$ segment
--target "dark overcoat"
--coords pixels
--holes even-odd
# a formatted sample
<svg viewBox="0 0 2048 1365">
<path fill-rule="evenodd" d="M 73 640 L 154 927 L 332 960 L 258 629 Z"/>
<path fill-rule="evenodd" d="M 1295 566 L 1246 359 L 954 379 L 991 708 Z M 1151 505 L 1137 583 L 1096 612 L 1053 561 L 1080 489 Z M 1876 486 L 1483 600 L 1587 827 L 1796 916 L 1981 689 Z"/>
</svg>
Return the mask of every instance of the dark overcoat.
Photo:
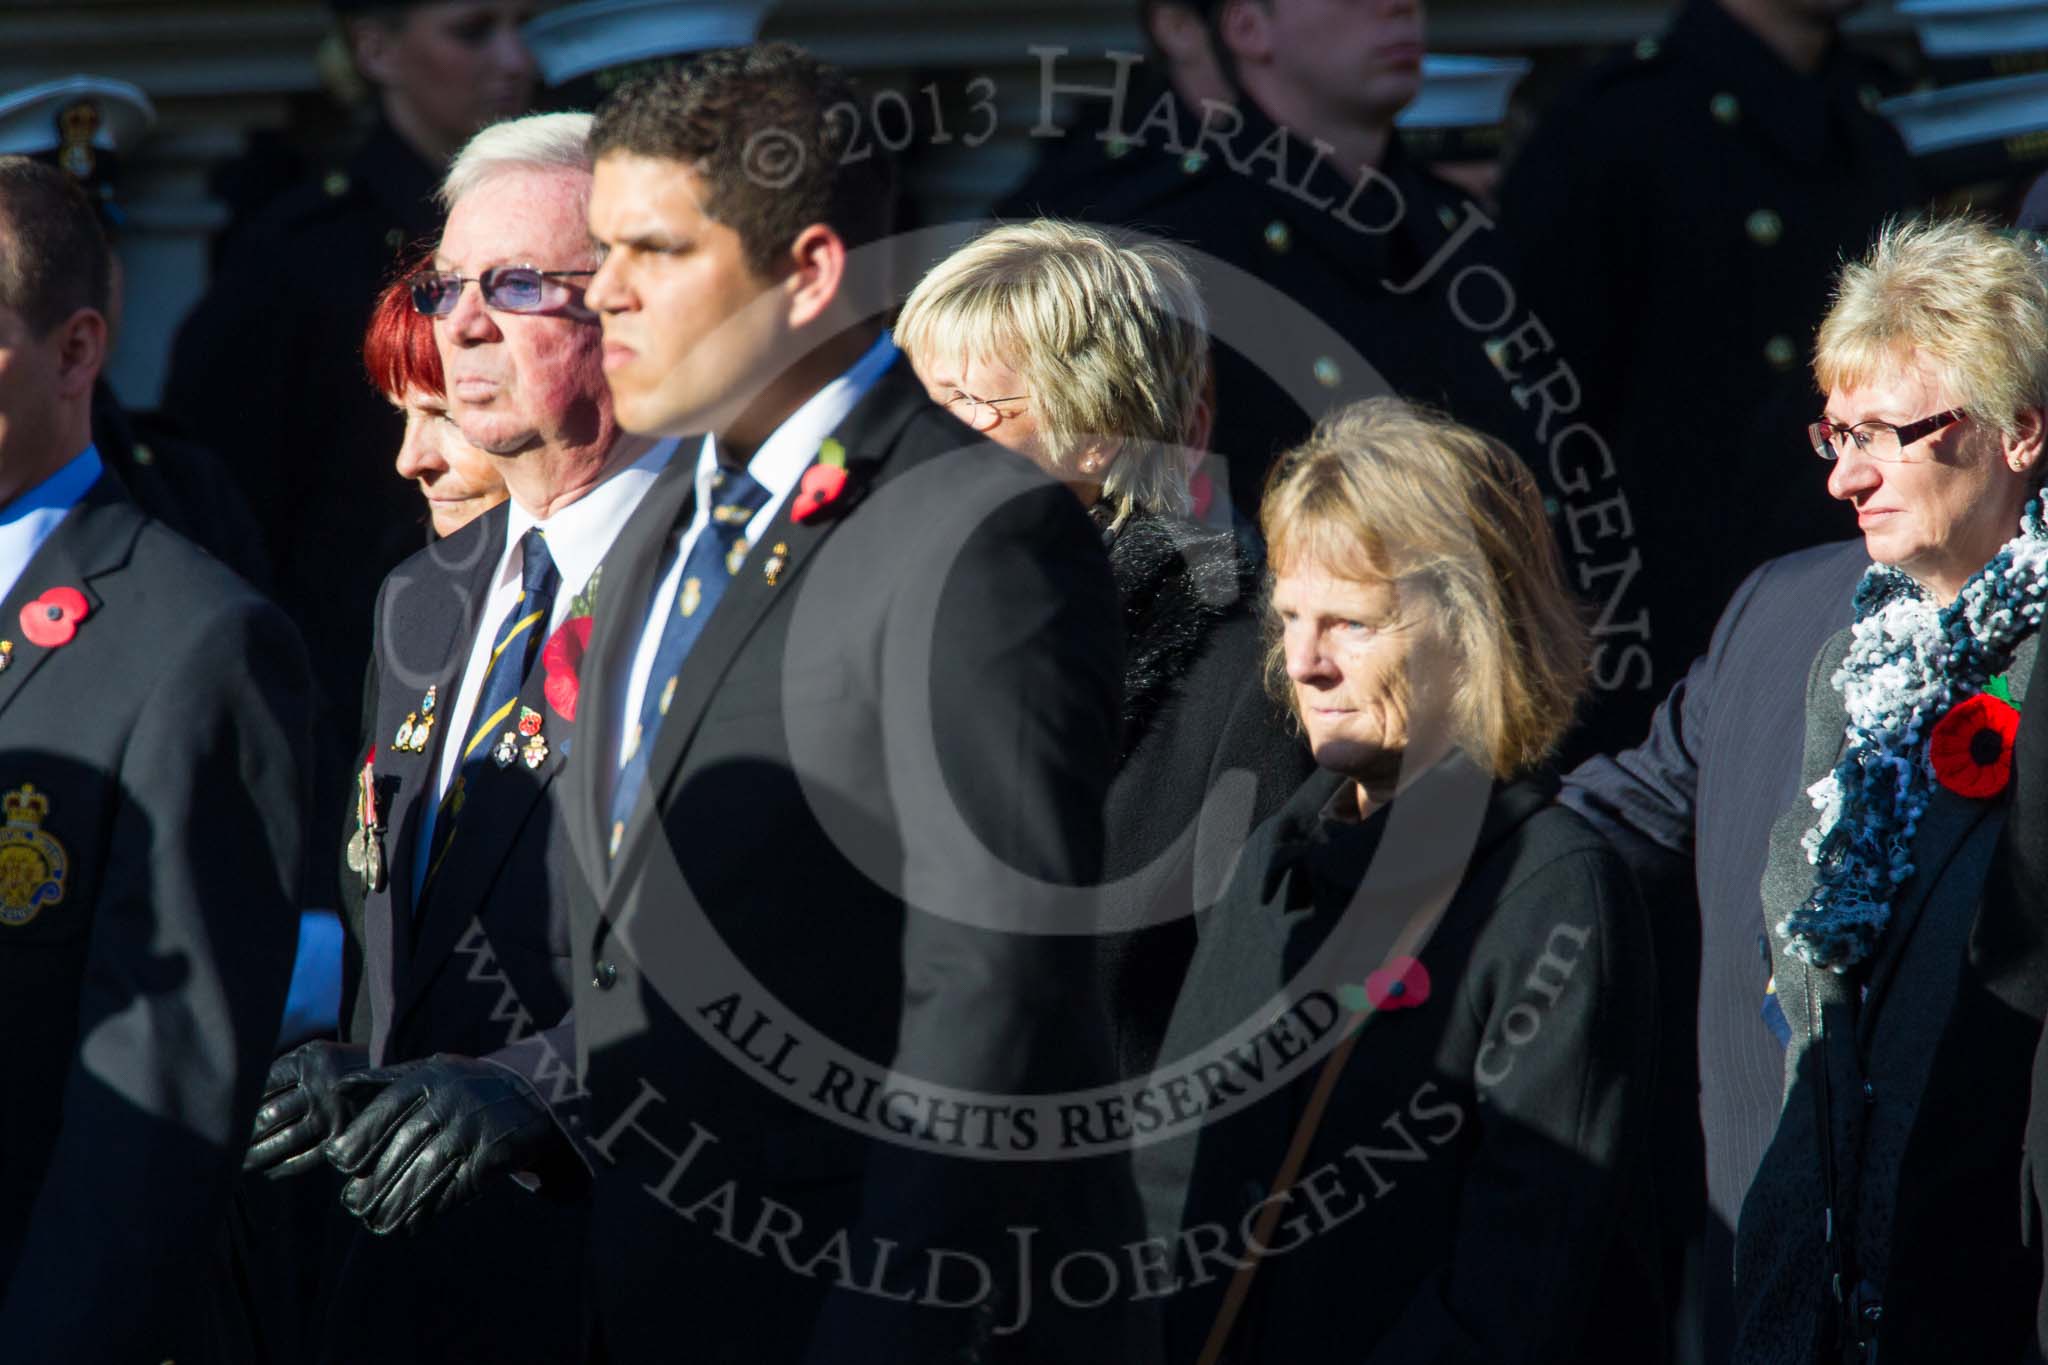
<svg viewBox="0 0 2048 1365">
<path fill-rule="evenodd" d="M 1432 929 L 1398 958 L 1419 959 L 1426 983 L 1410 1006 L 1379 993 L 1335 1079 L 1292 1186 L 1275 1183 L 1327 1059 L 1271 1091 L 1232 1101 L 1254 1076 L 1222 1066 L 1199 1138 L 1171 1140 L 1139 1154 L 1153 1234 L 1171 1236 L 1181 1288 L 1167 1303 L 1170 1361 L 1197 1359 L 1262 1201 L 1284 1203 L 1224 1358 L 1236 1362 L 1471 1360 L 1661 1360 L 1663 1328 L 1648 1183 L 1657 1021 L 1647 922 L 1625 864 L 1581 817 L 1551 802 L 1554 782 L 1494 783 L 1453 759 L 1361 823 L 1349 780 L 1319 773 L 1255 837 L 1223 902 L 1209 915 L 1165 1048 L 1178 1057 L 1254 1019 L 1340 933 L 1393 942 L 1442 880 L 1446 899 Z M 1322 1033 L 1360 1023 L 1348 1005 Z M 1316 1031 L 1317 1016 L 1304 1008 L 1295 1029 Z M 1429 814 L 1403 824 L 1406 802 Z"/>
</svg>

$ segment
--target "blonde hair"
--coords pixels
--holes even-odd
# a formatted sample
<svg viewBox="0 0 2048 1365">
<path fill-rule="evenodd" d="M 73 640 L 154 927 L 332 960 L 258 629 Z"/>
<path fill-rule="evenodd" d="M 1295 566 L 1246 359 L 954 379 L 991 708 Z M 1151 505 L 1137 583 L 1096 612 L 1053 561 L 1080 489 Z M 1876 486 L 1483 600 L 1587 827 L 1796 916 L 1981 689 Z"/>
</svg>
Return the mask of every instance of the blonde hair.
<svg viewBox="0 0 2048 1365">
<path fill-rule="evenodd" d="M 1119 524 L 1135 511 L 1164 516 L 1186 516 L 1190 467 L 1183 449 L 1189 442 L 1210 374 L 1206 308 L 1181 253 L 1162 243 L 1063 221 L 1044 219 L 994 229 L 950 255 L 923 278 L 904 305 L 895 335 L 911 356 L 1000 363 L 1019 374 L 1036 409 L 1044 456 L 1055 471 L 1067 472 L 1088 448 L 1109 441 L 1119 445 L 1104 477 L 1103 492 Z"/>
<path fill-rule="evenodd" d="M 1282 454 L 1267 477 L 1259 515 L 1273 573 L 1307 562 L 1358 580 L 1421 581 L 1441 632 L 1458 659 L 1450 688 L 1450 725 L 1459 747 L 1497 777 L 1506 778 L 1543 762 L 1569 728 L 1588 678 L 1590 637 L 1582 610 L 1565 585 L 1561 561 L 1533 476 L 1502 443 L 1431 409 L 1397 398 L 1375 398 L 1339 408 L 1321 421 L 1304 443 Z M 1292 703 L 1282 648 L 1276 638 L 1267 655 L 1267 681 L 1277 697 Z"/>
<path fill-rule="evenodd" d="M 2039 248 L 2006 236 L 1976 217 L 1890 221 L 1864 258 L 1844 265 L 1837 278 L 1831 305 L 1817 335 L 1813 374 L 1823 393 L 1879 379 L 1906 364 L 1915 350 L 1932 359 L 1947 390 L 1973 419 L 2010 437 L 2023 410 L 2048 406 L 2048 265 Z"/>
</svg>

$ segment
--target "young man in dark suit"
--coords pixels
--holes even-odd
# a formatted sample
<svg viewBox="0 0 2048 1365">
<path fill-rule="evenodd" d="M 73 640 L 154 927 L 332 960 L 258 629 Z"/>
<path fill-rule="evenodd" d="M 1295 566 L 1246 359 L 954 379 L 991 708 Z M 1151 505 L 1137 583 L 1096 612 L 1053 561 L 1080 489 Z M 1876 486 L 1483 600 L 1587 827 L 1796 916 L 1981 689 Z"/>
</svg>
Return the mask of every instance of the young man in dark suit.
<svg viewBox="0 0 2048 1365">
<path fill-rule="evenodd" d="M 619 91 L 597 117 L 591 230 L 607 254 L 585 297 L 604 316 L 606 369 L 621 422 L 640 433 L 708 433 L 667 469 L 620 536 L 583 667 L 581 729 L 562 798 L 578 875 L 568 887 L 578 965 L 574 1025 L 584 1101 L 547 1112 L 533 1092 L 466 1063 L 436 1062 L 392 1084 L 329 1149 L 392 1205 L 445 1208 L 492 1174 L 558 1164 L 564 1127 L 583 1138 L 594 1175 L 590 1262 L 597 1346 L 606 1359 L 728 1361 L 1144 1358 L 1119 1299 L 1087 1317 L 1087 1346 L 1047 1350 L 1043 1332 L 1063 1308 L 1019 1279 L 1032 1248 L 1071 1250 L 1090 1221 L 1113 1254 L 1136 1214 L 1120 1156 L 1091 1163 L 977 1158 L 1052 1153 L 1060 1134 L 1020 1132 L 1003 1097 L 1107 1079 L 1107 1042 L 1076 937 L 1101 856 L 1100 810 L 1114 745 L 1118 636 L 1108 566 L 1076 499 L 935 407 L 873 318 L 886 306 L 890 171 L 849 151 L 845 78 L 792 48 L 768 46 L 717 53 Z"/>
<path fill-rule="evenodd" d="M 105 358 L 110 257 L 89 205 L 60 171 L 13 156 L 0 160 L 0 612 L 0 1026 L 11 1043 L 10 1099 L 0 1107 L 0 1360 L 87 1362 L 216 1357 L 198 1314 L 200 1273 L 221 1234 L 237 1159 L 282 1011 L 295 942 L 313 686 L 302 645 L 286 619 L 225 567 L 143 515 L 122 493 L 89 439 L 94 381 Z"/>
<path fill-rule="evenodd" d="M 599 564 L 677 444 L 629 435 L 618 426 L 600 366 L 598 319 L 582 304 L 582 283 L 596 263 L 583 215 L 590 190 L 587 114 L 543 114 L 496 125 L 472 140 L 453 162 L 444 192 L 450 215 L 431 269 L 415 281 L 415 304 L 433 317 L 454 419 L 503 474 L 511 500 L 400 564 L 378 594 L 374 654 L 344 853 L 351 943 L 343 1043 L 312 1042 L 279 1060 L 257 1118 L 249 1165 L 285 1176 L 323 1164 L 318 1151 L 391 1076 L 436 1053 L 486 1059 L 559 1101 L 576 1089 L 571 1047 L 540 1034 L 570 1007 L 570 926 L 566 900 L 549 894 L 567 854 L 555 798 L 578 708 L 545 644 L 603 595 Z M 561 1361 L 576 1349 L 582 1208 L 551 1202 L 539 1207 L 506 1181 L 486 1200 L 435 1226 L 431 1238 L 395 1244 L 358 1239 L 317 1331 L 325 1359 Z M 405 1210 L 363 1200 L 361 1187 L 343 1187 L 343 1203 L 380 1233 L 405 1223 Z M 549 273 L 493 275 L 508 263 Z"/>
</svg>

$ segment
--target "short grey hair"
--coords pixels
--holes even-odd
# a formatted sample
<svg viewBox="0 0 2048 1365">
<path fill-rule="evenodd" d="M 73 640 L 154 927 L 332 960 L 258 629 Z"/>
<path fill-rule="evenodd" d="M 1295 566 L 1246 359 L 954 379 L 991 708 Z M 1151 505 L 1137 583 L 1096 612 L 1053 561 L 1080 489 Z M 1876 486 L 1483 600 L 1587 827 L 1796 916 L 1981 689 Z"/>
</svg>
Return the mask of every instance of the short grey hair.
<svg viewBox="0 0 2048 1365">
<path fill-rule="evenodd" d="M 561 112 L 530 115 L 493 124 L 474 135 L 455 157 L 436 195 L 444 211 L 451 210 L 461 199 L 498 175 L 517 170 L 562 170 L 589 174 L 594 164 L 587 145 L 594 116 L 583 112 Z"/>
</svg>

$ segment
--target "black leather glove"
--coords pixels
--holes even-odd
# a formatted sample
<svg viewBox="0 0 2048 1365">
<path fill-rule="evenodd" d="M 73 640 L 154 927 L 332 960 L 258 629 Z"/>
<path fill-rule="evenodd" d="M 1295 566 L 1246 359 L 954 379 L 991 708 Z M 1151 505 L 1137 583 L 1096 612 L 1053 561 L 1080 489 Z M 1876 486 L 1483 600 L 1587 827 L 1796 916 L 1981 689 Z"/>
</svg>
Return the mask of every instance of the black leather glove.
<svg viewBox="0 0 2048 1365">
<path fill-rule="evenodd" d="M 495 1180 L 523 1172 L 540 1178 L 540 1188 L 551 1196 L 574 1193 L 587 1181 L 587 1169 L 539 1097 L 518 1073 L 490 1062 L 442 1054 L 418 1065 L 379 1092 L 324 1149 L 328 1160 L 346 1177 L 341 1203 L 375 1233 L 416 1232 L 429 1218 L 476 1199 Z"/>
<path fill-rule="evenodd" d="M 270 1067 L 253 1125 L 250 1145 L 244 1157 L 243 1169 L 278 1178 L 298 1173 L 321 1160 L 321 1144 L 341 1130 L 390 1078 L 405 1068 L 370 1069 L 366 1048 L 322 1040 L 306 1043 L 278 1057 Z"/>
</svg>

